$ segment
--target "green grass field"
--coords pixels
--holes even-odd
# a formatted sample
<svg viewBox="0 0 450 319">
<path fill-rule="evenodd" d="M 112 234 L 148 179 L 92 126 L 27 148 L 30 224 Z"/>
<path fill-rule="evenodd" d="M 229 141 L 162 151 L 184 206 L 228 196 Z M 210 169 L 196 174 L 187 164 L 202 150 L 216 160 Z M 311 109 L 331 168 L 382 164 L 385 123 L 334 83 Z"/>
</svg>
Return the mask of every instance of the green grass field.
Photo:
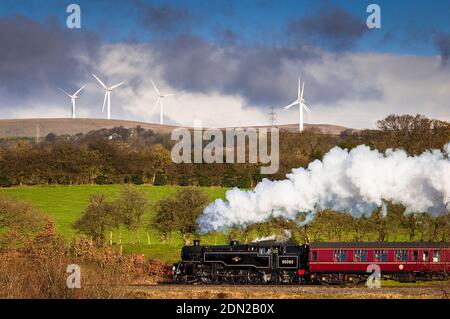
<svg viewBox="0 0 450 319">
<path fill-rule="evenodd" d="M 81 215 L 84 209 L 87 207 L 89 196 L 94 193 L 102 193 L 110 199 L 114 199 L 121 185 L 78 185 L 76 186 L 30 186 L 6 188 L 0 188 L 0 194 L 4 194 L 12 197 L 30 202 L 33 206 L 41 211 L 55 221 L 59 233 L 69 240 L 78 234 L 71 226 Z M 162 244 L 158 232 L 153 229 L 146 228 L 154 213 L 150 208 L 143 218 L 143 228 L 140 235 L 140 243 L 135 243 L 137 242 L 135 233 L 131 234 L 125 230 L 121 230 L 123 247 L 125 252 L 139 252 L 145 254 L 146 257 L 160 259 L 169 262 L 174 262 L 179 259 L 180 249 L 182 246 L 182 242 L 177 234 L 173 234 L 170 243 Z M 172 195 L 182 187 L 176 186 L 160 186 L 140 185 L 142 186 L 135 186 L 145 192 L 151 204 L 161 199 Z M 218 187 L 201 187 L 208 195 L 211 201 L 217 198 L 224 198 L 227 189 Z M 218 235 L 206 235 L 201 238 L 203 242 L 211 244 L 225 242 L 225 235 L 220 234 Z M 119 238 L 118 230 L 113 233 L 113 244 L 117 243 Z M 109 232 L 106 237 L 109 239 Z"/>
</svg>

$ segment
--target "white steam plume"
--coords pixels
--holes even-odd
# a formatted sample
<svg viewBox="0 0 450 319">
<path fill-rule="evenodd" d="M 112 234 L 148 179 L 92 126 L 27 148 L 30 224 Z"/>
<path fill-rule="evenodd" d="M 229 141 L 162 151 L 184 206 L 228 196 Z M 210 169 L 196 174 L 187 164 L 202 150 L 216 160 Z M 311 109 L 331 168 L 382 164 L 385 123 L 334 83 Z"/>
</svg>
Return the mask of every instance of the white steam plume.
<svg viewBox="0 0 450 319">
<path fill-rule="evenodd" d="M 245 225 L 265 221 L 271 217 L 282 217 L 293 220 L 299 212 L 305 212 L 309 222 L 317 211 L 328 208 L 341 212 L 348 212 L 355 217 L 371 214 L 376 208 L 383 207 L 385 200 L 405 205 L 406 213 L 417 212 L 427 212 L 436 215 L 450 211 L 450 143 L 447 143 L 444 154 L 438 150 L 428 151 L 418 156 L 408 156 L 404 150 L 387 150 L 385 154 L 372 150 L 367 146 L 361 145 L 349 151 L 334 146 L 324 157 L 322 161 L 317 160 L 309 164 L 308 169 L 300 168 L 294 169 L 287 175 L 287 179 L 278 181 L 263 180 L 252 190 L 244 191 L 237 188 L 227 191 L 225 201 L 219 199 L 208 206 L 198 220 L 201 232 L 220 230 L 235 225 Z"/>
</svg>

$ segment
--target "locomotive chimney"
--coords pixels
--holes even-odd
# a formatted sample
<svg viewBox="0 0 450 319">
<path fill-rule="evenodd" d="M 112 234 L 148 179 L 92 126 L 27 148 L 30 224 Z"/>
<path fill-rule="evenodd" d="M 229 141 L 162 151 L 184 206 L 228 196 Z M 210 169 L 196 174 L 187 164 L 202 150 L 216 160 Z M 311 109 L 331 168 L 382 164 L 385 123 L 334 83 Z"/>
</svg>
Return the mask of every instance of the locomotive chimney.
<svg viewBox="0 0 450 319">
<path fill-rule="evenodd" d="M 193 246 L 199 246 L 200 244 L 200 240 L 199 239 L 195 239 L 193 242 Z"/>
</svg>

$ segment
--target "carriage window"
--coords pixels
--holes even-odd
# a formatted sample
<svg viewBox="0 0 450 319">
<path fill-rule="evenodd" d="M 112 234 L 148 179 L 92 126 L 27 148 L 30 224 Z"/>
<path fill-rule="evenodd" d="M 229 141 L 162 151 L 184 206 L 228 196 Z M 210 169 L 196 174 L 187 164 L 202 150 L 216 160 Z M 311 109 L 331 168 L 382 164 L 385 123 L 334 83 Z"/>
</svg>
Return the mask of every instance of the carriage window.
<svg viewBox="0 0 450 319">
<path fill-rule="evenodd" d="M 354 261 L 359 262 L 363 262 L 367 261 L 367 250 L 355 250 L 354 253 Z"/>
<path fill-rule="evenodd" d="M 318 252 L 317 251 L 313 251 L 312 254 L 312 260 L 315 261 L 318 259 Z"/>
<path fill-rule="evenodd" d="M 334 260 L 340 262 L 345 262 L 347 259 L 347 251 L 345 250 L 335 250 L 334 253 Z"/>
<path fill-rule="evenodd" d="M 417 261 L 418 259 L 418 251 L 413 251 L 413 261 Z"/>
<path fill-rule="evenodd" d="M 375 250 L 375 261 L 383 262 L 387 261 L 387 251 L 385 250 Z"/>
<path fill-rule="evenodd" d="M 428 251 L 424 251 L 423 254 L 422 258 L 424 262 L 425 261 L 428 261 L 429 256 L 429 252 Z"/>
<path fill-rule="evenodd" d="M 263 247 L 262 247 L 260 248 L 259 249 L 259 254 L 262 255 L 270 255 L 271 251 L 270 252 L 270 248 L 267 248 L 267 249 Z"/>
<path fill-rule="evenodd" d="M 433 262 L 440 262 L 440 251 L 438 250 L 434 250 L 433 253 Z"/>
<path fill-rule="evenodd" d="M 408 259 L 408 251 L 406 250 L 395 250 L 395 260 L 398 261 L 407 261 Z"/>
</svg>

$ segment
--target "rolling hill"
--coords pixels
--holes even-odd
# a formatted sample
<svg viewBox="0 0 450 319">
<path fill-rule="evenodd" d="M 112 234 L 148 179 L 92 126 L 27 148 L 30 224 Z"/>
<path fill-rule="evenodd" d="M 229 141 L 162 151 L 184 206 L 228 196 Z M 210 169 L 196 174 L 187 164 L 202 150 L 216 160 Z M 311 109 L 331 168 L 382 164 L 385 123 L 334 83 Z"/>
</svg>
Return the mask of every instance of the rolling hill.
<svg viewBox="0 0 450 319">
<path fill-rule="evenodd" d="M 57 135 L 74 135 L 78 133 L 87 133 L 93 130 L 98 130 L 104 128 L 109 129 L 115 127 L 133 128 L 139 125 L 145 129 L 150 129 L 160 133 L 169 133 L 178 126 L 171 125 L 160 125 L 155 123 L 151 123 L 123 120 L 114 120 L 82 118 L 77 119 L 59 118 L 35 118 L 31 119 L 0 119 L 0 138 L 27 137 L 45 137 L 48 133 L 53 133 Z M 317 129 L 323 133 L 337 135 L 348 128 L 342 126 L 326 124 L 305 124 L 305 129 L 312 128 Z M 298 129 L 298 124 L 289 124 L 285 125 L 277 125 L 282 130 L 296 132 Z M 257 128 L 268 126 L 256 126 Z"/>
</svg>

